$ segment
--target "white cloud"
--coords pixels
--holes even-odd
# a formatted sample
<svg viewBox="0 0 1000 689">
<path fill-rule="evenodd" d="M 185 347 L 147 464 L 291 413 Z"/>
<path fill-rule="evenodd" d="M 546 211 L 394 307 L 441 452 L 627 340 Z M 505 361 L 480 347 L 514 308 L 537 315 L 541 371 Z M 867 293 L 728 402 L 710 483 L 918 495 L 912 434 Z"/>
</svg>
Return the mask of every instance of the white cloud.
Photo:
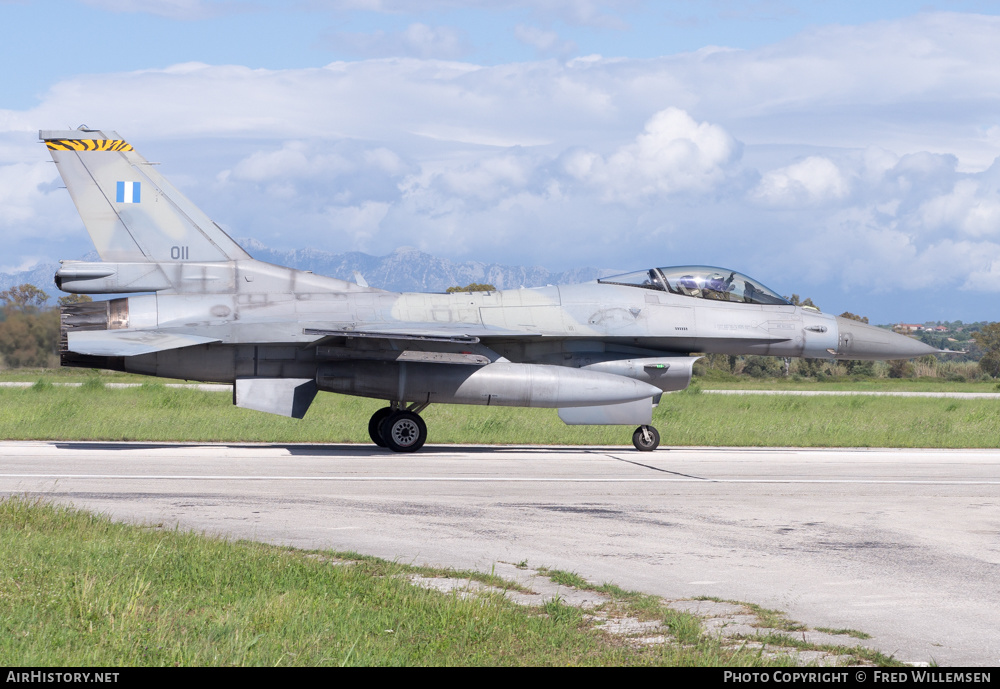
<svg viewBox="0 0 1000 689">
<path fill-rule="evenodd" d="M 534 163 L 523 156 L 511 155 L 501 155 L 483 159 L 471 165 L 449 167 L 432 176 L 430 184 L 438 187 L 447 195 L 471 200 L 494 201 L 526 187 L 530 180 L 534 170 Z"/>
<path fill-rule="evenodd" d="M 11 230 L 34 219 L 37 213 L 36 202 L 42 193 L 40 189 L 41 185 L 52 185 L 59 176 L 53 165 L 42 162 L 31 164 L 20 163 L 16 164 L 0 165 L 0 226 Z"/>
<path fill-rule="evenodd" d="M 570 24 L 623 30 L 627 25 L 616 15 L 629 7 L 640 4 L 640 0 L 423 0 L 416 1 L 410 0 L 311 0 L 314 6 L 325 6 L 341 10 L 357 10 L 397 14 L 413 14 L 432 11 L 449 10 L 467 10 L 471 8 L 480 8 L 496 12 L 525 9 L 544 19 L 558 19 Z"/>
<path fill-rule="evenodd" d="M 539 55 L 553 55 L 561 57 L 566 57 L 577 52 L 578 48 L 575 42 L 562 40 L 556 32 L 548 30 L 544 30 L 534 26 L 519 24 L 514 29 L 514 36 L 518 41 L 535 49 Z"/>
<path fill-rule="evenodd" d="M 830 28 L 754 51 L 713 50 L 646 60 L 598 58 L 489 66 L 429 60 L 396 59 L 335 63 L 321 69 L 270 70 L 193 64 L 133 73 L 75 77 L 54 86 L 38 107 L 26 112 L 0 111 L 0 128 L 32 129 L 39 124 L 86 121 L 94 127 L 104 122 L 138 133 L 193 132 L 220 135 L 272 136 L 279 127 L 287 137 L 326 135 L 393 140 L 412 131 L 447 139 L 450 132 L 460 132 L 458 140 L 536 143 L 542 141 L 608 152 L 655 113 L 673 107 L 721 127 L 744 142 L 863 149 L 874 146 L 902 155 L 924 152 L 957 156 L 962 170 L 985 169 L 1000 153 L 1000 138 L 990 133 L 996 125 L 994 93 L 1000 92 L 1000 41 L 1000 18 L 937 14 L 870 26 Z M 435 27 L 413 30 L 415 47 L 421 34 L 434 46 Z M 932 45 L 915 51 L 911 44 Z"/>
<path fill-rule="evenodd" d="M 931 199 L 921 206 L 920 211 L 924 224 L 932 229 L 954 230 L 972 237 L 1000 237 L 1000 196 L 996 188 L 983 187 L 976 179 L 962 179 L 957 182 L 950 193 Z"/>
<path fill-rule="evenodd" d="M 816 156 L 810 156 L 804 160 L 780 169 L 766 172 L 751 197 L 766 204 L 778 206 L 798 206 L 837 201 L 848 195 L 850 188 L 848 181 L 835 164 L 827 158 Z"/>
<path fill-rule="evenodd" d="M 0 256 L 7 269 L 0 272 L 24 269 L 40 262 L 53 262 L 60 258 L 76 258 L 93 247 L 74 206 L 44 148 L 36 143 L 29 150 L 25 146 L 27 137 L 19 134 L 0 135 L 0 234 L 5 242 Z M 25 156 L 26 151 L 33 151 L 32 162 L 5 162 L 4 158 L 16 160 Z M 54 255 L 54 250 L 62 251 L 67 248 L 72 252 L 68 255 Z"/>
<path fill-rule="evenodd" d="M 229 170 L 223 171 L 219 176 L 220 181 L 235 181 L 266 182 L 275 180 L 321 182 L 348 175 L 354 177 L 363 174 L 372 174 L 387 177 L 399 177 L 412 171 L 412 167 L 395 152 L 383 146 L 373 146 L 347 141 L 332 143 L 327 140 L 305 140 L 284 141 L 280 148 L 257 151 L 245 157 Z"/>
<path fill-rule="evenodd" d="M 146 13 L 170 19 L 187 20 L 198 20 L 235 12 L 244 12 L 253 9 L 253 5 L 248 3 L 241 3 L 234 0 L 81 0 L 86 4 L 104 10 L 114 12 L 137 12 Z"/>
<path fill-rule="evenodd" d="M 356 168 L 354 164 L 338 154 L 319 151 L 302 141 L 292 141 L 284 143 L 279 150 L 259 151 L 242 160 L 230 171 L 223 173 L 226 179 L 260 182 L 278 179 L 287 179 L 312 178 L 320 174 L 335 174 L 349 172 Z"/>
<path fill-rule="evenodd" d="M 739 159 L 741 149 L 740 144 L 722 128 L 705 122 L 699 123 L 684 111 L 676 108 L 668 108 L 657 113 L 647 122 L 643 131 L 632 143 L 622 147 L 606 158 L 586 150 L 571 152 L 563 165 L 569 175 L 596 187 L 606 199 L 631 202 L 657 195 L 684 191 L 702 193 L 710 190 L 724 179 L 726 168 Z"/>
<path fill-rule="evenodd" d="M 862 209 L 848 209 L 819 219 L 810 226 L 805 241 L 793 251 L 809 272 L 824 273 L 826 278 L 841 280 L 843 288 L 863 293 L 870 291 L 881 294 L 915 291 L 925 297 L 953 298 L 964 303 L 970 299 L 967 290 L 974 289 L 991 293 L 1000 292 L 1000 282 L 989 284 L 982 277 L 992 261 L 1000 260 L 1000 245 L 987 241 L 958 240 L 947 238 L 927 241 L 896 223 L 883 224 L 871 213 Z"/>
<path fill-rule="evenodd" d="M 898 155 L 881 147 L 870 146 L 863 151 L 860 165 L 857 174 L 862 183 L 869 185 L 881 183 L 889 171 L 896 167 L 900 159 Z"/>
<path fill-rule="evenodd" d="M 390 204 L 369 201 L 365 201 L 355 206 L 332 206 L 326 209 L 325 215 L 328 222 L 329 230 L 336 234 L 346 234 L 352 238 L 352 249 L 364 251 L 374 251 L 380 254 L 385 253 L 384 248 L 377 245 L 375 239 L 379 233 L 380 225 L 390 209 Z"/>
<path fill-rule="evenodd" d="M 277 237 L 283 242 L 293 241 L 297 243 L 283 248 L 303 248 L 303 237 L 313 237 L 312 247 L 333 238 L 344 248 L 369 248 L 369 239 L 378 233 L 381 220 L 401 195 L 399 186 L 406 175 L 414 172 L 416 168 L 392 150 L 351 141 L 294 140 L 284 142 L 280 146 L 252 152 L 215 176 L 212 195 L 226 211 L 225 223 L 239 228 L 239 236 L 257 236 L 266 240 Z M 280 227 L 290 225 L 296 228 L 295 234 L 286 234 Z M 337 232 L 330 232 L 331 224 L 336 226 Z M 275 218 L 286 219 L 276 223 Z"/>
<path fill-rule="evenodd" d="M 385 57 L 406 56 L 424 59 L 435 58 L 449 59 L 463 56 L 469 53 L 471 49 L 461 31 L 452 27 L 442 26 L 433 27 L 422 23 L 413 23 L 400 32 L 390 32 L 379 30 L 369 33 L 336 32 L 329 35 L 325 42 L 339 50 L 345 50 L 364 57 Z"/>
<path fill-rule="evenodd" d="M 963 286 L 963 290 L 1000 293 L 1000 249 L 993 245 L 992 256 L 986 257 L 983 261 L 983 266 L 970 272 Z"/>
</svg>

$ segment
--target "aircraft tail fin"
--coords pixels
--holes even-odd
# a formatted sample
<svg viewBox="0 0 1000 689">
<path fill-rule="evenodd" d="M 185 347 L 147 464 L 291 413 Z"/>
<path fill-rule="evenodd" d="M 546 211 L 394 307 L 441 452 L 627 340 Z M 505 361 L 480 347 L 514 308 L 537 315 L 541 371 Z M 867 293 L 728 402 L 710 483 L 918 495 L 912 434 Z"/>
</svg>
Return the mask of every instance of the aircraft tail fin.
<svg viewBox="0 0 1000 689">
<path fill-rule="evenodd" d="M 81 129 L 68 131 L 40 131 L 39 135 L 53 158 L 102 260 L 109 262 L 152 262 L 159 263 L 232 261 L 252 258 L 214 222 L 157 172 L 155 168 L 115 132 Z"/>
</svg>

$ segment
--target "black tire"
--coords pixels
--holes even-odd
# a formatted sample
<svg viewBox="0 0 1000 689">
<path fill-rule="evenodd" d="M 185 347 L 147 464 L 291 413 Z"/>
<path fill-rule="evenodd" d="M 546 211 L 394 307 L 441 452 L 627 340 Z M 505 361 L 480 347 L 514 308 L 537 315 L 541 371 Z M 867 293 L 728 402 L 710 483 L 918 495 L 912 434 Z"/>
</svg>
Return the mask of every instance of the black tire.
<svg viewBox="0 0 1000 689">
<path fill-rule="evenodd" d="M 388 448 L 396 452 L 415 452 L 422 447 L 427 437 L 426 425 L 420 416 L 412 412 L 406 411 L 400 411 L 393 414 L 383 421 L 380 428 L 382 438 Z"/>
<path fill-rule="evenodd" d="M 659 434 L 654 426 L 639 426 L 634 432 L 632 438 L 633 443 L 637 450 L 645 452 L 652 451 L 658 447 L 660 440 Z M 644 430 L 648 432 L 648 437 L 644 434 Z"/>
<path fill-rule="evenodd" d="M 381 423 L 393 413 L 392 407 L 385 407 L 375 412 L 370 419 L 368 426 L 368 431 L 371 439 L 378 447 L 386 447 L 386 443 L 382 438 L 379 428 Z"/>
</svg>

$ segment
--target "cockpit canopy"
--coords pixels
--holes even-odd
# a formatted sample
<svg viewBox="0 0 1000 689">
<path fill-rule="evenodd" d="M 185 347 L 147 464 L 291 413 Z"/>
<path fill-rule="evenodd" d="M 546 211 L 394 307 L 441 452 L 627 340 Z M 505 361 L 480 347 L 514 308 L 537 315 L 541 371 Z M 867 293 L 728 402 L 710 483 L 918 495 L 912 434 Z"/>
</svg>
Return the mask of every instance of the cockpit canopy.
<svg viewBox="0 0 1000 689">
<path fill-rule="evenodd" d="M 715 300 L 741 303 L 791 305 L 790 301 L 780 296 L 762 284 L 742 274 L 726 269 L 707 266 L 682 266 L 656 268 L 603 278 L 597 282 L 633 286 L 687 296 Z"/>
</svg>

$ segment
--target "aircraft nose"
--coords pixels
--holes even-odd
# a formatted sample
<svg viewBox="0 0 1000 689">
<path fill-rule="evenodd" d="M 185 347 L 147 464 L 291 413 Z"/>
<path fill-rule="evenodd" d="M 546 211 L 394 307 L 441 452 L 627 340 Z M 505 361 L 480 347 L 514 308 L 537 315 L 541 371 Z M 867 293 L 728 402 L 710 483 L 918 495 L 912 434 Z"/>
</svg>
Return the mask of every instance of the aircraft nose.
<svg viewBox="0 0 1000 689">
<path fill-rule="evenodd" d="M 918 340 L 885 329 L 865 324 L 851 319 L 836 317 L 839 334 L 837 351 L 835 355 L 837 359 L 856 360 L 882 360 L 909 359 L 941 351 Z"/>
</svg>

